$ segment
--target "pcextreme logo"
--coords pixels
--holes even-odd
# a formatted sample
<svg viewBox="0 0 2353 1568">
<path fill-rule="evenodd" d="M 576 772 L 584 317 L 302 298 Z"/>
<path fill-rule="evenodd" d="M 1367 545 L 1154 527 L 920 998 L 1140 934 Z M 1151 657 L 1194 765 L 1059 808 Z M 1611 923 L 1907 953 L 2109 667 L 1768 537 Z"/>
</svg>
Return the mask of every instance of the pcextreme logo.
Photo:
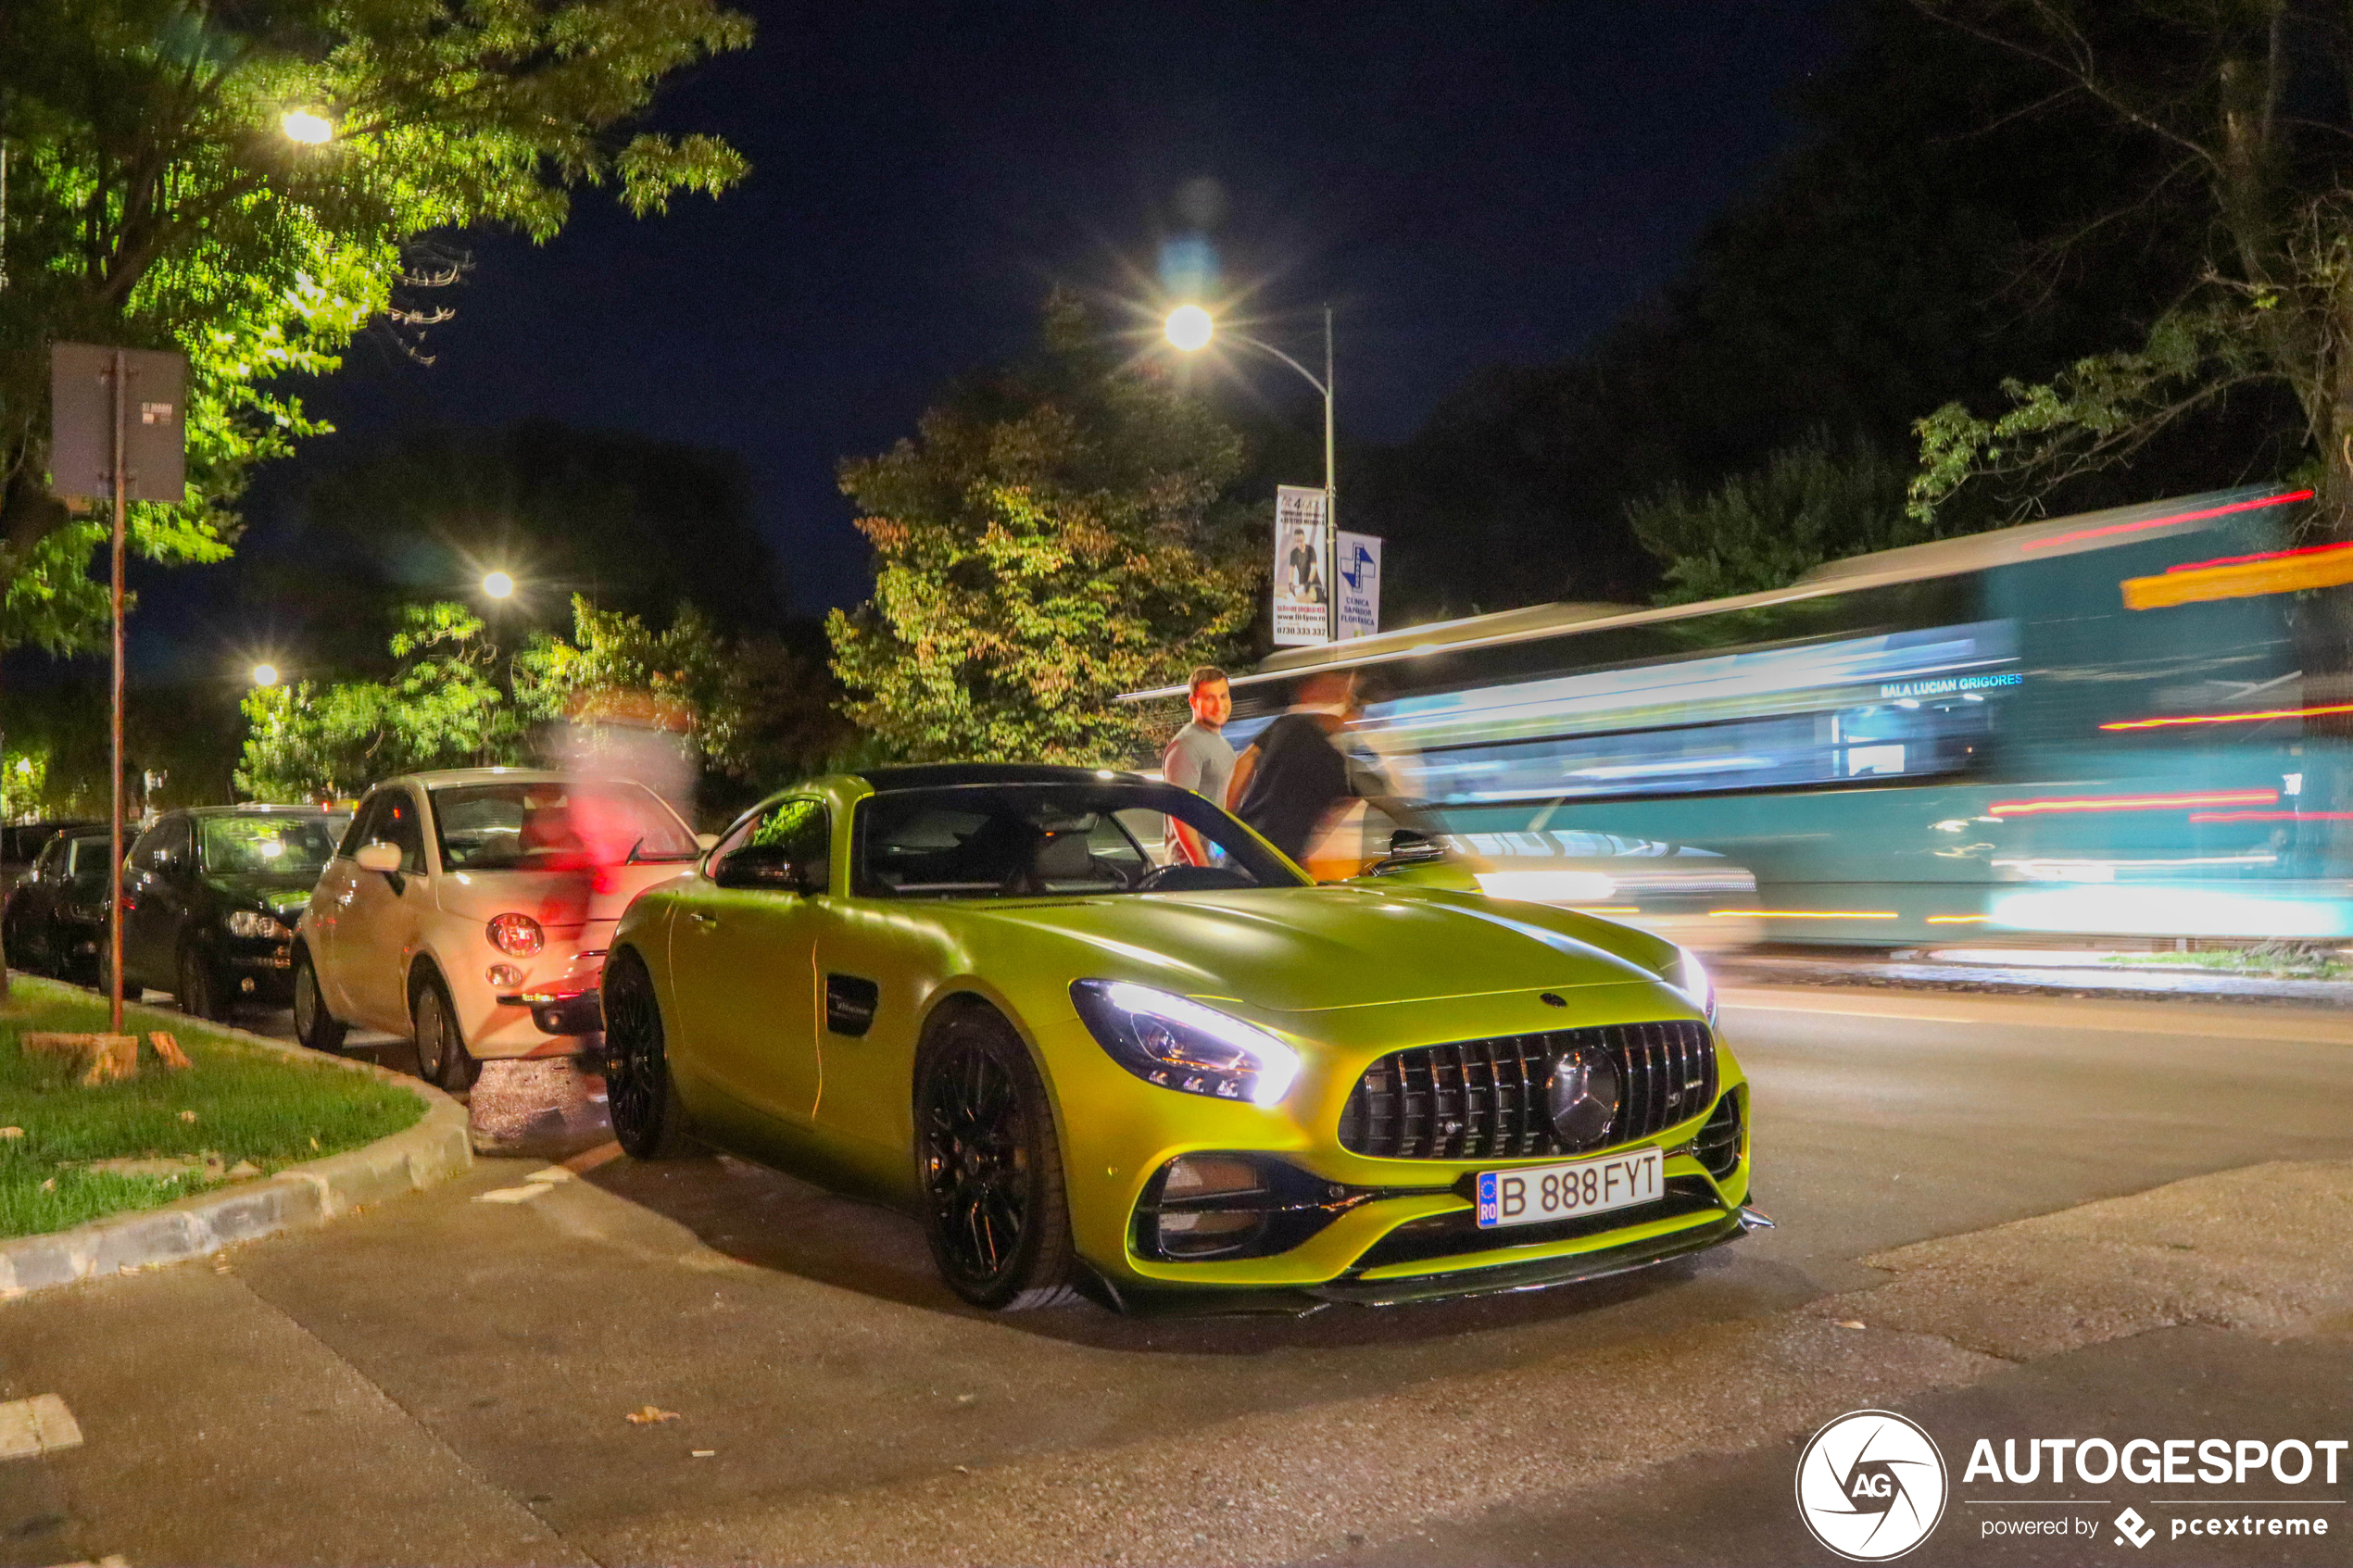
<svg viewBox="0 0 2353 1568">
<path fill-rule="evenodd" d="M 1934 1441 L 1917 1424 L 1892 1412 L 1867 1409 L 1839 1417 L 1817 1432 L 1802 1452 L 1796 1472 L 1796 1499 L 1801 1518 L 1819 1544 L 1840 1556 L 1857 1562 L 1881 1562 L 1904 1555 L 1930 1536 L 1944 1513 L 1948 1488 L 1945 1466 Z"/>
</svg>

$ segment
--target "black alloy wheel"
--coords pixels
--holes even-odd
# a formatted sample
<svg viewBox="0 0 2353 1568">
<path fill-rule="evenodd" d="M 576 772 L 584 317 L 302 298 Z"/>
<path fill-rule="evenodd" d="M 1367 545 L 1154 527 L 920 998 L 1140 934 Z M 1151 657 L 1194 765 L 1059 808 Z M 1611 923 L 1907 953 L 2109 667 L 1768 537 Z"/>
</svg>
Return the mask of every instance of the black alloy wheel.
<svg viewBox="0 0 2353 1568">
<path fill-rule="evenodd" d="M 602 980 L 607 1108 L 615 1136 L 625 1152 L 638 1160 L 671 1159 L 686 1152 L 688 1122 L 677 1097 L 668 1065 L 665 1036 L 655 986 L 641 957 L 625 948 L 607 962 Z"/>
<path fill-rule="evenodd" d="M 414 1048 L 419 1077 L 453 1093 L 470 1089 L 478 1073 L 478 1063 L 466 1047 L 446 985 L 437 974 L 426 973 L 412 983 L 411 1006 Z"/>
<path fill-rule="evenodd" d="M 293 1021 L 298 1042 L 308 1048 L 329 1053 L 339 1051 L 346 1033 L 346 1023 L 334 1018 L 328 1010 L 308 947 L 296 948 L 293 984 Z"/>
<path fill-rule="evenodd" d="M 208 1021 L 225 1022 L 230 1018 L 232 1008 L 210 965 L 196 947 L 192 945 L 183 947 L 179 960 L 175 998 L 182 1011 L 191 1017 Z"/>
<path fill-rule="evenodd" d="M 1076 1298 L 1077 1268 L 1060 1157 L 1045 1090 L 1025 1045 L 999 1014 L 975 1006 L 958 1012 L 934 1029 L 918 1054 L 915 1069 L 915 1149 L 927 1239 L 943 1280 L 965 1301 L 991 1310 L 1025 1310 L 1060 1305 Z"/>
</svg>

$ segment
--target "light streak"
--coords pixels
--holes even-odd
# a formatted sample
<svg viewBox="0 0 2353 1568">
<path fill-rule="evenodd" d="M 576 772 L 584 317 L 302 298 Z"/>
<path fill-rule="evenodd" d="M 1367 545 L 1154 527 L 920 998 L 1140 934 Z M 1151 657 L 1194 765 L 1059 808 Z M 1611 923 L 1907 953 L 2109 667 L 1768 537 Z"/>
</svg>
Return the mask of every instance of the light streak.
<svg viewBox="0 0 2353 1568">
<path fill-rule="evenodd" d="M 2111 524 L 2094 529 L 2081 530 L 2045 539 L 2028 542 L 2020 546 L 2022 552 L 2052 547 L 2082 540 L 2137 531 L 2309 499 L 2315 492 L 2308 489 L 2293 493 L 2254 499 L 2204 509 L 2138 521 Z"/>
<path fill-rule="evenodd" d="M 2353 550 L 2353 544 L 2335 543 L 2212 559 L 2199 562 L 2178 564 L 2166 569 L 2167 573 L 2177 573 L 2220 567 L 2250 564 Z"/>
<path fill-rule="evenodd" d="M 1927 923 L 1935 924 L 1950 924 L 1981 923 L 1989 921 L 1991 917 L 1980 914 L 1978 915 L 1933 915 L 1927 917 Z"/>
<path fill-rule="evenodd" d="M 2048 813 L 2135 810 L 2225 806 L 2267 806 L 2276 804 L 2280 797 L 2276 790 L 2265 789 L 2189 794 L 2034 799 L 1994 803 L 1987 809 L 1995 818 Z"/>
<path fill-rule="evenodd" d="M 2252 722 L 2289 718 L 2302 718 L 2338 713 L 2353 713 L 2353 703 L 2293 709 L 2258 710 L 2236 713 L 2157 718 L 2105 723 L 2099 727 L 2104 731 L 2132 731 L 2162 727 Z"/>
<path fill-rule="evenodd" d="M 1709 918 L 1823 919 L 1891 920 L 1899 918 L 1897 911 L 1730 909 L 1708 910 Z"/>
</svg>

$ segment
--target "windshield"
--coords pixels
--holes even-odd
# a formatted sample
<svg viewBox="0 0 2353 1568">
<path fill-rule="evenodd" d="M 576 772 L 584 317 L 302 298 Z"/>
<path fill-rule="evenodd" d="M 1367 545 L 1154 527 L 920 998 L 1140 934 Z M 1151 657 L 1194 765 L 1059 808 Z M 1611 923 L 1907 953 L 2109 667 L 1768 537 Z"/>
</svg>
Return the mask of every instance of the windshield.
<svg viewBox="0 0 2353 1568">
<path fill-rule="evenodd" d="M 431 795 L 444 870 L 573 870 L 599 864 L 692 860 L 700 853 L 695 839 L 673 811 L 648 788 L 625 782 L 519 781 L 433 789 Z"/>
<path fill-rule="evenodd" d="M 347 814 L 307 813 L 268 814 L 257 813 L 202 818 L 201 822 L 203 866 L 214 875 L 261 874 L 315 879 L 336 851 L 336 846 L 350 819 Z M 103 872 L 103 850 L 97 859 Z"/>
<path fill-rule="evenodd" d="M 958 785 L 887 792 L 861 803 L 856 837 L 857 891 L 868 897 L 991 897 L 1197 891 L 1302 885 L 1299 875 L 1227 814 L 1191 792 L 1166 785 L 1115 783 Z M 1143 846 L 1159 838 L 1157 817 L 1175 816 L 1215 847 L 1215 864 L 1163 866 Z"/>
</svg>

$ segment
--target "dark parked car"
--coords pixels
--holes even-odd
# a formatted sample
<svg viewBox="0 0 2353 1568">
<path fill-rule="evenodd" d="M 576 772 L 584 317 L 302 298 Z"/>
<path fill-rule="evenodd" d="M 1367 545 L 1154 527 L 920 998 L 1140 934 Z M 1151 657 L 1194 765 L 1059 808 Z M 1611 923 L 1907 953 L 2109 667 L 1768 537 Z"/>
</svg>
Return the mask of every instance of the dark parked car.
<svg viewBox="0 0 2353 1568">
<path fill-rule="evenodd" d="M 110 837 L 103 833 L 94 834 L 57 833 L 39 852 L 26 876 L 8 893 L 0 921 L 8 963 L 19 969 L 81 981 L 94 980 L 98 972 L 98 947 L 104 937 Z"/>
<path fill-rule="evenodd" d="M 62 834 L 103 833 L 107 825 L 103 819 L 57 819 L 0 827 L 0 887 L 13 887 L 48 844 Z M 131 835 L 126 834 L 126 846 Z"/>
<path fill-rule="evenodd" d="M 124 887 L 124 974 L 126 985 L 170 991 L 192 1015 L 225 1020 L 242 1001 L 283 1005 L 291 997 L 291 938 L 322 869 L 333 857 L 351 817 L 301 807 L 243 806 L 181 809 L 168 812 L 139 836 L 128 858 Z"/>
</svg>

